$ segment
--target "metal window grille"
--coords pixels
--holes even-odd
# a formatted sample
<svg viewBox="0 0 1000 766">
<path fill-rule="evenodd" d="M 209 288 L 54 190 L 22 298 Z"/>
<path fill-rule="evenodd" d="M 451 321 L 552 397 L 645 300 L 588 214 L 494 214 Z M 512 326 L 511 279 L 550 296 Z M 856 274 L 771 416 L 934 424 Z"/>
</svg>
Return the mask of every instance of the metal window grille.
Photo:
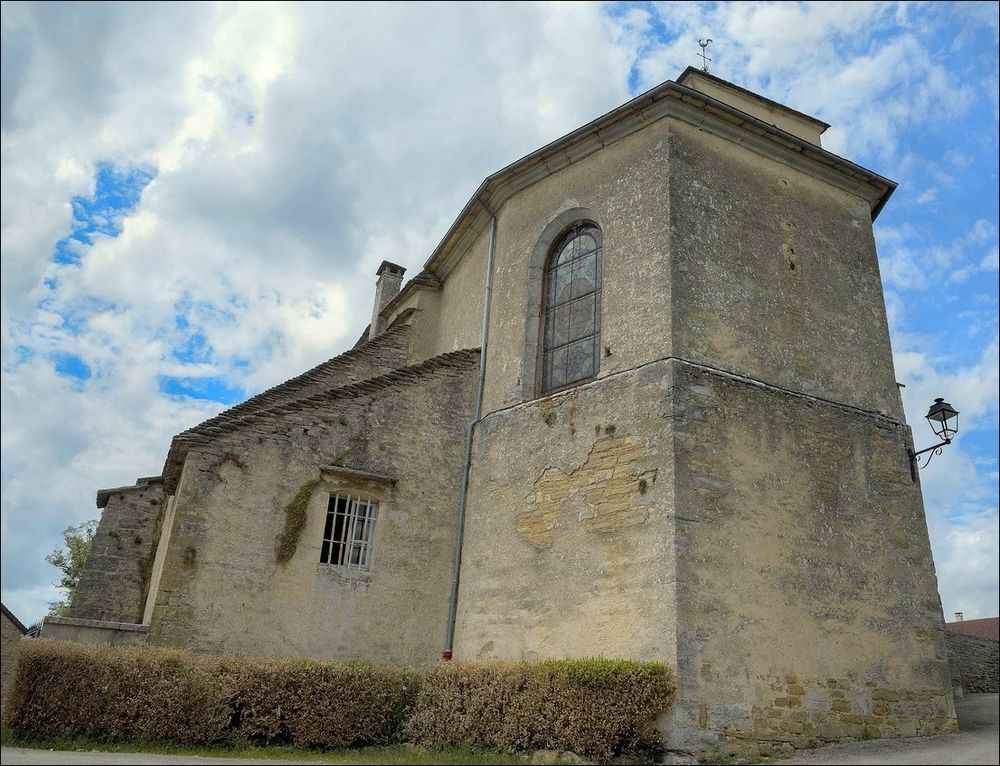
<svg viewBox="0 0 1000 766">
<path fill-rule="evenodd" d="M 378 502 L 364 498 L 338 495 L 332 495 L 329 500 L 321 551 L 321 563 L 357 571 L 369 571 L 373 536 L 377 516 Z"/>
</svg>

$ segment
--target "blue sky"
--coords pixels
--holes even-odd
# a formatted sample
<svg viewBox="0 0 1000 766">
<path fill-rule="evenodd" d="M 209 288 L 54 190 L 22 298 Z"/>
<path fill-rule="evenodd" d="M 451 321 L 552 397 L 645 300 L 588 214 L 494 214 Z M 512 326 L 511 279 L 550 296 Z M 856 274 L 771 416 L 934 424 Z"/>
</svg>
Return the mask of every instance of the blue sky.
<svg viewBox="0 0 1000 766">
<path fill-rule="evenodd" d="M 483 176 L 698 62 L 698 40 L 710 36 L 713 73 L 832 123 L 824 147 L 900 182 L 875 226 L 897 371 L 917 445 L 932 443 L 923 415 L 934 396 L 945 396 L 963 413 L 960 440 L 923 471 L 925 502 L 945 612 L 964 611 L 967 617 L 997 615 L 998 550 L 998 47 L 997 3 L 684 3 L 399 5 L 3 4 L 2 173 L 2 526 L 3 601 L 28 623 L 43 615 L 57 572 L 43 561 L 66 525 L 97 517 L 93 492 L 159 472 L 171 435 L 352 345 L 368 320 L 375 267 L 385 258 L 417 270 Z"/>
</svg>

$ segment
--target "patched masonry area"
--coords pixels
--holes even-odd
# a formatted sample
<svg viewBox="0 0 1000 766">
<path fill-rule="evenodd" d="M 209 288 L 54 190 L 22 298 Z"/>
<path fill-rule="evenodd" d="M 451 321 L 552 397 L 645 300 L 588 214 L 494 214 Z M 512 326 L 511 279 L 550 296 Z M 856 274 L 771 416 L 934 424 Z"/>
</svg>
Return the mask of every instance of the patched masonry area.
<svg viewBox="0 0 1000 766">
<path fill-rule="evenodd" d="M 613 533 L 633 525 L 645 523 L 649 512 L 638 500 L 655 481 L 656 469 L 636 470 L 637 462 L 649 454 L 648 448 L 636 443 L 630 435 L 618 438 L 608 437 L 595 442 L 584 464 L 567 474 L 560 468 L 548 468 L 534 483 L 534 493 L 524 499 L 525 510 L 516 513 L 515 522 L 518 532 L 536 548 L 551 547 L 559 523 L 567 523 L 561 516 L 574 517 L 587 531 Z M 594 432 L 601 432 L 601 425 L 597 424 Z"/>
<path fill-rule="evenodd" d="M 779 749 L 854 738 L 910 736 L 955 731 L 942 634 L 934 629 L 938 613 L 933 589 L 913 600 L 914 581 L 928 548 L 911 543 L 922 519 L 902 511 L 906 494 L 915 491 L 906 467 L 907 427 L 884 414 L 795 392 L 747 376 L 677 359 L 663 359 L 533 402 L 490 413 L 480 428 L 474 459 L 491 465 L 488 480 L 471 486 L 468 555 L 477 573 L 464 581 L 466 604 L 460 611 L 460 651 L 481 658 L 584 654 L 600 633 L 602 646 L 669 657 L 683 683 L 672 715 L 661 723 L 669 745 L 678 752 L 717 750 L 766 755 Z M 781 672 L 781 652 L 761 636 L 776 619 L 788 626 L 775 640 L 809 674 Z M 555 457 L 521 449 L 523 443 L 549 436 L 565 447 Z M 522 571 L 510 572 L 504 564 L 519 550 L 534 550 Z M 871 558 L 872 547 L 886 540 L 892 549 L 895 565 Z M 501 603 L 518 604 L 514 632 L 507 620 L 493 618 Z M 543 612 L 535 608 L 540 590 L 556 593 Z M 832 460 L 847 478 L 832 482 L 825 469 Z M 910 625 L 880 619 L 878 614 L 910 615 Z M 532 477 L 529 494 L 516 493 L 520 477 Z M 836 548 L 839 564 L 830 568 L 823 551 Z M 820 647 L 839 644 L 842 650 L 825 657 Z M 793 440 L 775 437 L 788 428 L 797 432 Z M 615 388 L 614 404 L 601 389 Z M 859 588 L 869 602 L 856 602 Z"/>
</svg>

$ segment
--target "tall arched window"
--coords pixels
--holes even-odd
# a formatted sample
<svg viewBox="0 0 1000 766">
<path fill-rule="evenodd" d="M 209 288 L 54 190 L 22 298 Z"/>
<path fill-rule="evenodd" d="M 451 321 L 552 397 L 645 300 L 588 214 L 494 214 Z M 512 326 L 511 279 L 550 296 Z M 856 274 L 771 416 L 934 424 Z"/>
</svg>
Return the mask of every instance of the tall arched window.
<svg viewBox="0 0 1000 766">
<path fill-rule="evenodd" d="M 542 367 L 541 381 L 542 393 L 549 393 L 596 377 L 598 371 L 600 342 L 602 237 L 600 229 L 592 222 L 581 222 L 568 229 L 558 241 L 550 254 L 546 265 L 543 322 Z"/>
</svg>

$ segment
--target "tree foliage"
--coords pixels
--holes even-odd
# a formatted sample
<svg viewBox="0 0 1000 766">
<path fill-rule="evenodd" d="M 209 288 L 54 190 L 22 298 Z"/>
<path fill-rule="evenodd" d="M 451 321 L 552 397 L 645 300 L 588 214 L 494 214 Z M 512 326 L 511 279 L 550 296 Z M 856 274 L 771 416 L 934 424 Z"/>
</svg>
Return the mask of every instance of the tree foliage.
<svg viewBox="0 0 1000 766">
<path fill-rule="evenodd" d="M 63 532 L 64 548 L 57 547 L 45 557 L 46 561 L 61 570 L 62 574 L 56 586 L 66 591 L 61 599 L 49 603 L 49 615 L 62 616 L 68 613 L 73 596 L 78 585 L 80 576 L 90 550 L 94 535 L 98 525 L 98 520 L 90 520 L 75 526 L 68 526 Z"/>
</svg>

